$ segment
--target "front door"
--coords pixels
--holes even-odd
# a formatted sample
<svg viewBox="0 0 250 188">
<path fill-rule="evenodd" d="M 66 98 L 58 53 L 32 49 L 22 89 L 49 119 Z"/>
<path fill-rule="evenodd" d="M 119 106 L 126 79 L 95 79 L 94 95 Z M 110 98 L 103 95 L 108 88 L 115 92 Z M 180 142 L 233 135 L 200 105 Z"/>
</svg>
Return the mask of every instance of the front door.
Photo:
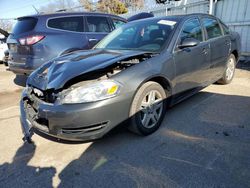
<svg viewBox="0 0 250 188">
<path fill-rule="evenodd" d="M 177 46 L 174 53 L 174 59 L 176 68 L 175 89 L 175 94 L 180 93 L 184 91 L 187 91 L 195 89 L 198 87 L 206 85 L 210 79 L 209 71 L 210 65 L 210 48 L 208 43 L 204 41 L 204 36 L 201 25 L 197 17 L 186 21 L 184 24 L 178 39 Z M 193 38 L 200 41 L 200 42 L 197 46 L 181 49 L 178 48 L 178 44 L 180 44 L 187 38 Z"/>
</svg>

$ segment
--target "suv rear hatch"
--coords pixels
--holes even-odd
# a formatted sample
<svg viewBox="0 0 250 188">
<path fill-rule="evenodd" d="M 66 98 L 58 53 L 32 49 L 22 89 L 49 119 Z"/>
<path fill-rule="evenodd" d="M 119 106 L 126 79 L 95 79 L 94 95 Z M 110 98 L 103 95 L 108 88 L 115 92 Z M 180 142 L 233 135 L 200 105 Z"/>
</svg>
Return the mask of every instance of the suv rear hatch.
<svg viewBox="0 0 250 188">
<path fill-rule="evenodd" d="M 22 57 L 23 55 L 27 56 L 28 55 L 33 55 L 32 48 L 32 42 L 35 42 L 30 38 L 28 42 L 28 37 L 32 36 L 30 32 L 36 27 L 38 19 L 34 17 L 22 17 L 17 19 L 17 22 L 14 27 L 11 34 L 9 36 L 7 42 L 9 48 L 10 56 L 10 60 L 15 62 L 18 63 L 25 63 L 24 59 Z"/>
</svg>

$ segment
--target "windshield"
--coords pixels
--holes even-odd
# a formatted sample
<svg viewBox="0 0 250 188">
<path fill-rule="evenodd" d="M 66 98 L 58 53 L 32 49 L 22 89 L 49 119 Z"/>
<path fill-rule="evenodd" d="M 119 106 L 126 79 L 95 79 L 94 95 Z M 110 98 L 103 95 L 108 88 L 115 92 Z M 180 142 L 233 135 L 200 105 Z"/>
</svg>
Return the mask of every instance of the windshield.
<svg viewBox="0 0 250 188">
<path fill-rule="evenodd" d="M 106 37 L 99 43 L 97 44 L 95 48 L 119 50 L 137 50 L 155 52 L 159 52 L 168 40 L 176 24 L 176 22 L 168 20 L 144 20 L 144 21 L 128 23 L 121 27 L 115 30 Z"/>
<path fill-rule="evenodd" d="M 33 30 L 37 23 L 37 19 L 36 18 L 28 17 L 26 18 L 19 18 L 12 31 L 12 34 L 19 34 Z"/>
</svg>

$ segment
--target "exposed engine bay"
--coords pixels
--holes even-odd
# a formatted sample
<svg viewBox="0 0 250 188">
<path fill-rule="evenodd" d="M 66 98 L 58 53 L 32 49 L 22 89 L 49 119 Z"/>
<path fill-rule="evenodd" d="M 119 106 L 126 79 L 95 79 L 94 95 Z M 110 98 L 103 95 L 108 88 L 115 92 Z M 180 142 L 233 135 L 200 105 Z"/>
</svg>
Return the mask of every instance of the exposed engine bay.
<svg viewBox="0 0 250 188">
<path fill-rule="evenodd" d="M 154 54 L 144 53 L 146 54 L 142 54 L 126 58 L 122 60 L 120 60 L 104 68 L 99 69 L 92 71 L 86 73 L 75 77 L 67 81 L 64 85 L 64 86 L 58 89 L 51 89 L 43 90 L 43 91 L 35 87 L 34 88 L 29 90 L 30 95 L 32 95 L 47 103 L 54 103 L 58 97 L 60 95 L 66 92 L 69 90 L 95 82 L 105 80 L 107 80 L 111 78 L 115 75 L 131 67 L 152 57 L 156 54 Z M 45 75 L 44 72 L 41 75 L 46 78 L 46 73 Z"/>
<path fill-rule="evenodd" d="M 95 81 L 103 80 L 108 79 L 126 69 L 132 67 L 132 66 L 137 64 L 148 59 L 153 56 L 148 54 L 143 54 L 143 55 L 132 57 L 122 60 L 119 61 L 114 64 L 103 69 L 98 70 L 82 75 L 76 77 L 71 80 L 68 81 L 63 88 L 63 89 L 67 89 L 68 87 L 81 85 L 84 83 L 82 82 L 87 83 Z"/>
</svg>

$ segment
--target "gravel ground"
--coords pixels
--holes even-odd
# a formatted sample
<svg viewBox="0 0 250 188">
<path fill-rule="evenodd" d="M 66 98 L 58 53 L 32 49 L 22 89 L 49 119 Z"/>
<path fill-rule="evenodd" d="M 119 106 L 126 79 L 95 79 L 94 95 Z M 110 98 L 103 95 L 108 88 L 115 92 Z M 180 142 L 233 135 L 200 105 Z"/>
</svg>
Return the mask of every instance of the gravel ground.
<svg viewBox="0 0 250 188">
<path fill-rule="evenodd" d="M 136 136 L 121 128 L 116 129 L 102 139 L 94 142 L 76 144 L 53 142 L 37 135 L 33 136 L 34 144 L 23 144 L 19 118 L 18 104 L 22 87 L 17 85 L 24 85 L 26 78 L 16 77 L 10 72 L 5 71 L 5 67 L 0 64 L 0 141 L 0 187 L 101 187 L 192 187 L 250 187 L 250 68 L 244 64 L 237 70 L 235 80 L 228 86 L 212 85 L 192 97 L 168 110 L 161 128 L 155 134 L 145 137 Z"/>
</svg>

